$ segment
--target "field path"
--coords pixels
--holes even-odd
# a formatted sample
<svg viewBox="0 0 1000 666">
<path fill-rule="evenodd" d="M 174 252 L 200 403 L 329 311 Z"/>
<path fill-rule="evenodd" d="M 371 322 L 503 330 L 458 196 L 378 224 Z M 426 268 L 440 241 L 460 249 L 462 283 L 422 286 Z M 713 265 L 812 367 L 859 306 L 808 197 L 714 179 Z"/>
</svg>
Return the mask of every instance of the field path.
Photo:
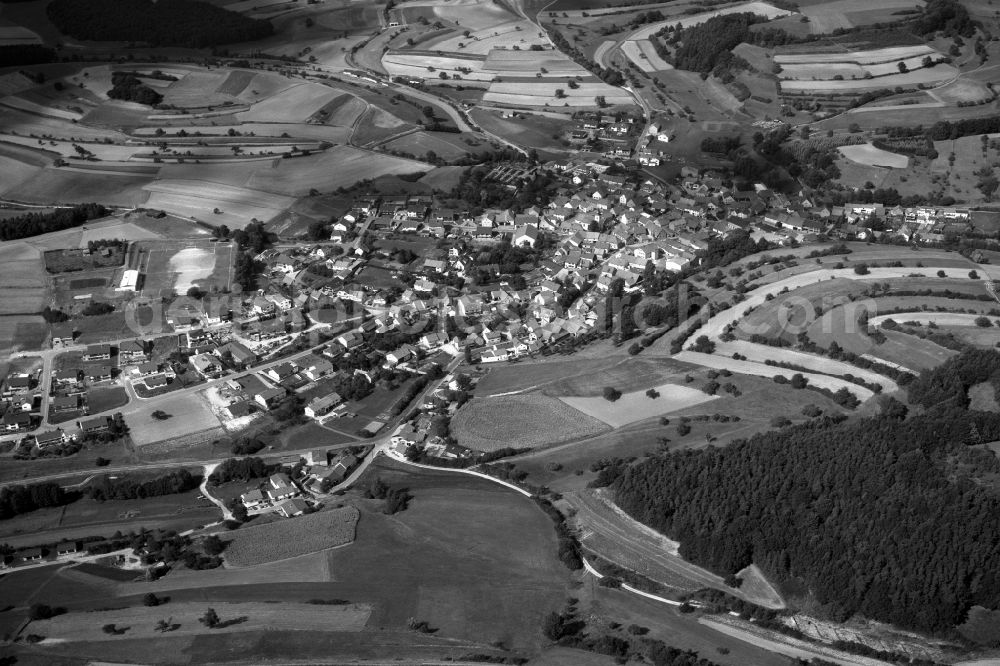
<svg viewBox="0 0 1000 666">
<path fill-rule="evenodd" d="M 209 463 L 204 466 L 203 471 L 203 478 L 199 489 L 206 499 L 210 500 L 214 504 L 218 506 L 222 512 L 223 521 L 234 519 L 232 512 L 227 508 L 223 502 L 212 495 L 209 491 L 207 486 L 209 477 L 219 465 L 219 463 Z"/>
</svg>

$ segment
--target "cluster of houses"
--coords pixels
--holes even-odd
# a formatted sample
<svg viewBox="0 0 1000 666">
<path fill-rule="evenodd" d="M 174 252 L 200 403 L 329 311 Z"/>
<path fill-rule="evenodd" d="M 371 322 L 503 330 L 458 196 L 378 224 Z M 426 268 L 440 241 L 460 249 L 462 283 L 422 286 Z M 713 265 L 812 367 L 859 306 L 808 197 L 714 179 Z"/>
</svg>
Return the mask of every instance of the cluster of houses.
<svg viewBox="0 0 1000 666">
<path fill-rule="evenodd" d="M 6 432 L 16 432 L 30 430 L 36 422 L 38 417 L 32 414 L 35 398 L 35 391 L 38 387 L 39 380 L 38 373 L 15 372 L 9 374 L 4 378 L 0 398 L 3 409 L 3 427 Z"/>
<path fill-rule="evenodd" d="M 280 472 L 271 476 L 265 484 L 260 488 L 248 492 L 240 496 L 241 502 L 248 512 L 259 513 L 269 511 L 275 512 L 285 517 L 291 517 L 300 515 L 308 509 L 309 505 L 301 496 L 301 492 L 285 473 Z"/>
</svg>

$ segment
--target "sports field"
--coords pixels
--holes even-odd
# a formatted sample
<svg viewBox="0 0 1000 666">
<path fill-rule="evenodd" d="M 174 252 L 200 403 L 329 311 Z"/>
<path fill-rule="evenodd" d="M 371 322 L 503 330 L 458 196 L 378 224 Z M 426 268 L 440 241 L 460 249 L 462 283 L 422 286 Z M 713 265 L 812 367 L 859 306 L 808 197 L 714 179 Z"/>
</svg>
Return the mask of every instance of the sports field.
<svg viewBox="0 0 1000 666">
<path fill-rule="evenodd" d="M 141 295 L 149 297 L 171 292 L 184 295 L 191 286 L 197 286 L 207 292 L 227 290 L 231 288 L 231 270 L 233 258 L 233 245 L 229 243 L 213 243 L 208 240 L 191 240 L 173 241 L 141 241 L 136 244 L 135 260 L 127 267 L 139 270 L 143 277 Z"/>
</svg>

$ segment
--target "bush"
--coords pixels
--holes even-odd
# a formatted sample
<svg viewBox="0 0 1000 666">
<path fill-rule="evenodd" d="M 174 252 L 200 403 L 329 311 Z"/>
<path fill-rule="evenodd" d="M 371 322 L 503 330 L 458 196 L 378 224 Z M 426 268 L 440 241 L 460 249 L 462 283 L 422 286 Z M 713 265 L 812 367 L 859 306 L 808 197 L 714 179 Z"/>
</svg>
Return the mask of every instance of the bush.
<svg viewBox="0 0 1000 666">
<path fill-rule="evenodd" d="M 697 352 L 710 354 L 714 352 L 716 347 L 715 342 L 710 340 L 707 336 L 701 335 L 696 339 L 694 344 L 691 349 Z"/>
<path fill-rule="evenodd" d="M 983 328 L 987 328 L 992 327 L 993 324 L 991 320 L 985 316 L 979 316 L 974 320 L 976 326 Z"/>
<path fill-rule="evenodd" d="M 621 392 L 613 387 L 608 386 L 603 388 L 603 398 L 611 402 L 617 401 L 621 396 Z"/>
<path fill-rule="evenodd" d="M 786 417 L 781 415 L 777 415 L 771 419 L 770 423 L 772 427 L 779 428 L 791 425 L 791 421 Z"/>
<path fill-rule="evenodd" d="M 860 263 L 854 266 L 854 272 L 858 275 L 866 275 L 870 273 L 869 268 L 867 264 L 863 263 Z"/>
<path fill-rule="evenodd" d="M 154 593 L 150 592 L 143 595 L 143 602 L 144 606 L 150 607 L 154 607 L 160 605 L 161 601 Z"/>
</svg>

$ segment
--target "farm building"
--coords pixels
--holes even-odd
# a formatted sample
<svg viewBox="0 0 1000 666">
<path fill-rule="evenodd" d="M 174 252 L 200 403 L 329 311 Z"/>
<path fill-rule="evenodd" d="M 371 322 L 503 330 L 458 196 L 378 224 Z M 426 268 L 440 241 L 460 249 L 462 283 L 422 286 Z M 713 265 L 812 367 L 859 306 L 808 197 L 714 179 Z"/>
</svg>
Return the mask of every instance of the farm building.
<svg viewBox="0 0 1000 666">
<path fill-rule="evenodd" d="M 32 548 L 24 550 L 18 552 L 18 556 L 24 561 L 38 561 L 43 559 L 43 552 L 41 548 Z"/>
<path fill-rule="evenodd" d="M 7 431 L 15 431 L 27 429 L 31 426 L 31 417 L 28 413 L 9 410 L 4 415 L 3 420 L 4 426 Z"/>
<path fill-rule="evenodd" d="M 232 341 L 216 349 L 214 353 L 221 358 L 224 358 L 227 354 L 237 366 L 246 368 L 256 360 L 256 354 L 239 342 Z"/>
<path fill-rule="evenodd" d="M 82 550 L 82 543 L 78 541 L 71 542 L 64 542 L 57 545 L 56 549 L 57 555 L 67 555 L 77 553 Z"/>
<path fill-rule="evenodd" d="M 268 369 L 265 374 L 271 379 L 276 382 L 280 382 L 292 376 L 296 371 L 295 367 L 286 362 Z"/>
<path fill-rule="evenodd" d="M 270 409 L 278 402 L 285 397 L 286 393 L 285 389 L 281 388 L 274 388 L 270 389 L 265 389 L 258 392 L 254 395 L 254 400 L 265 409 Z"/>
</svg>

